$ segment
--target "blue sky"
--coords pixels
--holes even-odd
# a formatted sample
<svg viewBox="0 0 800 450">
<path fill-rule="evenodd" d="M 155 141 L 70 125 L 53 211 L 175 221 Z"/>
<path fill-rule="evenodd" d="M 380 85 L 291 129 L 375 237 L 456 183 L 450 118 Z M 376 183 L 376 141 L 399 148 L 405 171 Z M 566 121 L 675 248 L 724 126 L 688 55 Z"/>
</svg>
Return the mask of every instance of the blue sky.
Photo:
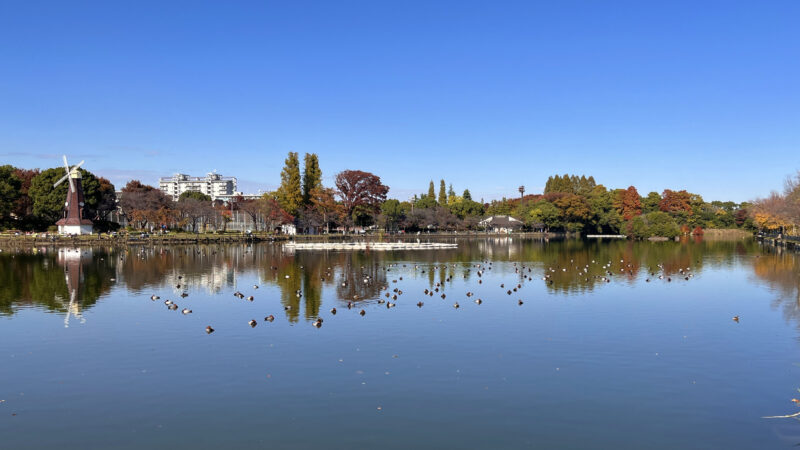
<svg viewBox="0 0 800 450">
<path fill-rule="evenodd" d="M 149 183 L 178 171 L 200 175 L 213 170 L 238 177 L 244 191 L 275 188 L 287 151 L 318 153 L 327 185 L 344 168 L 372 171 L 391 187 L 390 195 L 402 199 L 427 189 L 428 180 L 443 178 L 459 192 L 468 187 L 476 199 L 515 196 L 519 185 L 540 193 L 548 176 L 555 173 L 590 174 L 609 188 L 636 186 L 641 193 L 684 188 L 710 199 L 745 201 L 781 187 L 784 178 L 800 166 L 800 1 L 576 2 L 365 1 L 317 2 L 67 2 L 7 1 L 0 4 L 0 163 L 43 168 L 57 166 L 62 152 L 73 160 L 86 159 L 86 168 L 121 185 L 133 177 Z"/>
</svg>

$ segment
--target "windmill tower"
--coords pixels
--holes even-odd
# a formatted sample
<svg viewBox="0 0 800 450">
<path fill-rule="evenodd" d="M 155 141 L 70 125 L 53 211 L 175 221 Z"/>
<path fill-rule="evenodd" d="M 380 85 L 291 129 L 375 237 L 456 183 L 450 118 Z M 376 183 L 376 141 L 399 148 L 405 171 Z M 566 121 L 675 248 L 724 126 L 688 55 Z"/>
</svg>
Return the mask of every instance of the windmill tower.
<svg viewBox="0 0 800 450">
<path fill-rule="evenodd" d="M 69 182 L 69 186 L 62 218 L 56 222 L 59 234 L 65 235 L 78 234 L 91 234 L 93 229 L 91 220 L 85 217 L 85 210 L 84 197 L 81 182 L 81 175 L 78 169 L 84 162 L 83 160 L 78 164 L 70 168 L 68 164 L 66 156 L 63 157 L 66 174 L 54 184 L 54 188 L 66 180 Z"/>
</svg>

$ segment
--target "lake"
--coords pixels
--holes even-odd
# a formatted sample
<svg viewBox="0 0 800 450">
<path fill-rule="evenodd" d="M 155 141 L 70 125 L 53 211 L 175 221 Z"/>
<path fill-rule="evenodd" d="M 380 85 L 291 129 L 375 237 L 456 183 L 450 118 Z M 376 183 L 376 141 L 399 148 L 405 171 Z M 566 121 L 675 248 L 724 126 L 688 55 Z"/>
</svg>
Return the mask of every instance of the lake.
<svg viewBox="0 0 800 450">
<path fill-rule="evenodd" d="M 3 250 L 0 254 L 0 446 L 11 449 L 60 448 L 98 449 L 271 447 L 276 448 L 788 448 L 800 444 L 800 422 L 762 417 L 800 412 L 792 399 L 800 397 L 800 258 L 750 241 L 644 242 L 476 238 L 457 240 L 458 249 L 383 252 L 289 251 L 278 244 L 108 248 Z"/>
</svg>

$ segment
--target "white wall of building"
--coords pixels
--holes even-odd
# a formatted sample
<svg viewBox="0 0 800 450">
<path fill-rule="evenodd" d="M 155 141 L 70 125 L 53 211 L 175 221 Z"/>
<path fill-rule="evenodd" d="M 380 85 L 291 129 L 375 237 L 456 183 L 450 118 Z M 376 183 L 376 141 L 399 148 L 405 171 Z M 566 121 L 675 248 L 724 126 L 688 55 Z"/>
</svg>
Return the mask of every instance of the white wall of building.
<svg viewBox="0 0 800 450">
<path fill-rule="evenodd" d="M 210 173 L 203 177 L 194 177 L 183 174 L 176 174 L 171 177 L 160 178 L 159 183 L 159 189 L 177 201 L 180 196 L 183 192 L 192 191 L 200 192 L 211 197 L 212 200 L 222 199 L 226 199 L 236 194 L 237 182 L 236 177 L 224 177 L 215 173 Z"/>
</svg>

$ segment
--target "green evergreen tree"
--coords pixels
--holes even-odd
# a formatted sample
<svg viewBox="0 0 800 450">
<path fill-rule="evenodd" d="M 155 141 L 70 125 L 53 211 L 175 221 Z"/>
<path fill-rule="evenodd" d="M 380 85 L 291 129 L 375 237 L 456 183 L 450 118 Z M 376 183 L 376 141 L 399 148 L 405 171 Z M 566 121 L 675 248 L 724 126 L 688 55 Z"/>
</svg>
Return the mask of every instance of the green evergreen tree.
<svg viewBox="0 0 800 450">
<path fill-rule="evenodd" d="M 470 191 L 467 189 L 465 189 L 462 195 L 463 199 L 465 200 L 469 200 L 471 201 L 472 199 Z"/>
<path fill-rule="evenodd" d="M 456 196 L 452 183 L 449 185 L 448 194 L 448 199 L 452 198 Z"/>
<path fill-rule="evenodd" d="M 434 184 L 432 180 L 431 180 L 429 185 L 428 194 L 427 193 L 428 198 L 435 201 L 436 200 Z"/>
<path fill-rule="evenodd" d="M 20 196 L 22 182 L 15 173 L 15 168 L 9 165 L 4 165 L 0 167 L 0 226 L 5 218 L 9 216 L 14 207 L 15 203 Z"/>
<path fill-rule="evenodd" d="M 277 200 L 282 209 L 292 215 L 296 215 L 302 203 L 303 195 L 301 185 L 301 179 L 298 154 L 290 151 L 285 161 L 285 165 L 281 173 L 281 184 L 276 193 Z"/>
<path fill-rule="evenodd" d="M 319 165 L 318 156 L 314 153 L 310 154 L 306 153 L 304 159 L 304 168 L 302 184 L 303 184 L 303 204 L 307 205 L 311 203 L 311 192 L 316 188 L 322 188 L 322 173 Z"/>
<path fill-rule="evenodd" d="M 59 167 L 43 171 L 31 180 L 31 185 L 28 194 L 33 203 L 33 214 L 44 223 L 53 224 L 62 217 L 64 203 L 68 190 L 69 183 L 65 182 L 56 187 L 52 185 L 65 174 L 64 167 Z M 95 210 L 102 199 L 102 194 L 99 180 L 91 173 L 83 169 L 78 169 L 81 174 L 81 185 L 84 195 L 85 206 L 87 215 L 92 219 Z"/>
<path fill-rule="evenodd" d="M 440 181 L 439 193 L 438 198 L 438 202 L 441 206 L 445 206 L 447 204 L 446 187 L 445 182 L 442 178 Z"/>
<path fill-rule="evenodd" d="M 554 181 L 553 180 L 553 176 L 549 176 L 547 180 L 544 189 L 543 193 L 546 194 L 553 192 L 553 185 Z"/>
</svg>

